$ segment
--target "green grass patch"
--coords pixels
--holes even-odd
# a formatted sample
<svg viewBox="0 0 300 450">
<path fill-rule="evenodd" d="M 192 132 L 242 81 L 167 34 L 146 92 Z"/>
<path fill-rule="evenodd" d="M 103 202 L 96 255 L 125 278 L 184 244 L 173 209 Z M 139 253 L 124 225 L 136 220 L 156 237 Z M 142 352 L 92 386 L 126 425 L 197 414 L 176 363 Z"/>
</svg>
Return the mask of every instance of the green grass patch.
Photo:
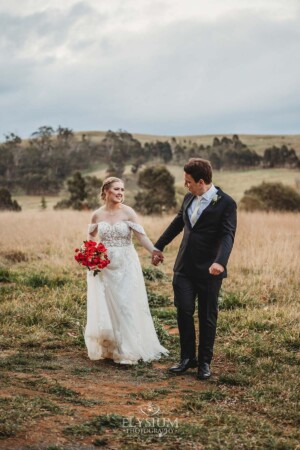
<svg viewBox="0 0 300 450">
<path fill-rule="evenodd" d="M 219 309 L 222 310 L 233 310 L 239 308 L 246 308 L 247 304 L 247 301 L 246 296 L 240 293 L 231 292 L 227 292 L 221 291 L 218 300 Z"/>
<path fill-rule="evenodd" d="M 141 398 L 144 400 L 152 400 L 159 397 L 164 396 L 172 392 L 170 389 L 164 388 L 157 388 L 153 389 L 149 389 L 142 391 L 141 392 L 137 394 L 133 394 L 133 397 L 137 398 Z"/>
<path fill-rule="evenodd" d="M 52 395 L 56 397 L 61 401 L 74 404 L 75 405 L 87 406 L 88 407 L 96 405 L 101 405 L 105 404 L 105 402 L 93 399 L 88 399 L 82 398 L 80 394 L 72 389 L 66 387 L 61 384 L 56 380 L 52 381 L 45 378 L 41 376 L 35 377 L 37 378 L 22 381 L 24 385 L 34 390 Z"/>
<path fill-rule="evenodd" d="M 168 296 L 166 296 L 152 292 L 148 291 L 147 292 L 149 307 L 151 308 L 166 307 L 171 305 L 171 302 Z"/>
<path fill-rule="evenodd" d="M 81 424 L 67 427 L 64 429 L 64 433 L 68 436 L 81 437 L 93 435 L 98 434 L 102 434 L 106 428 L 113 429 L 120 429 L 123 425 L 123 419 L 126 419 L 126 417 L 116 414 L 108 414 L 104 415 L 97 416 L 90 420 Z"/>
<path fill-rule="evenodd" d="M 233 374 L 231 373 L 226 374 L 225 372 L 225 374 L 221 374 L 218 379 L 218 384 L 230 386 L 248 386 L 252 384 L 250 377 L 248 377 L 242 374 L 238 373 Z"/>
<path fill-rule="evenodd" d="M 47 450 L 68 450 L 71 448 L 65 447 L 63 447 L 59 445 L 51 445 L 49 446 L 48 446 L 44 449 Z M 32 450 L 35 450 L 35 448 L 32 448 Z M 28 449 L 29 450 L 30 450 L 29 446 Z"/>
<path fill-rule="evenodd" d="M 5 283 L 13 281 L 11 279 L 11 275 L 10 271 L 4 268 L 0 268 L 0 282 L 5 282 Z"/>
<path fill-rule="evenodd" d="M 177 311 L 174 307 L 173 309 L 154 309 L 152 312 L 152 317 L 156 317 L 162 321 L 165 325 L 168 325 L 173 327 L 177 327 Z"/>
<path fill-rule="evenodd" d="M 88 367 L 72 367 L 70 371 L 72 375 L 79 376 L 85 376 L 90 374 L 91 372 L 92 374 L 92 368 Z"/>
<path fill-rule="evenodd" d="M 144 267 L 143 270 L 143 275 L 146 280 L 151 281 L 162 280 L 166 278 L 165 274 L 162 271 L 155 267 L 149 266 L 151 267 Z"/>
<path fill-rule="evenodd" d="M 43 273 L 32 273 L 27 276 L 24 281 L 24 284 L 35 289 L 47 286 L 49 288 L 54 288 L 61 287 L 65 285 L 67 281 L 65 278 L 58 277 L 58 276 L 54 277 L 50 277 L 47 275 Z"/>
<path fill-rule="evenodd" d="M 272 331 L 276 329 L 276 325 L 270 321 L 263 321 L 253 320 L 248 323 L 248 328 L 257 332 L 259 332 Z"/>
<path fill-rule="evenodd" d="M 49 367 L 49 363 L 54 359 L 50 353 L 22 353 L 18 352 L 16 354 L 6 357 L 0 359 L 0 368 L 11 371 L 22 372 L 30 372 L 36 369 L 41 368 L 45 368 L 45 365 Z"/>
<path fill-rule="evenodd" d="M 101 439 L 97 438 L 99 439 L 95 439 L 92 443 L 94 446 L 99 447 L 106 447 L 108 444 L 108 440 L 106 439 Z"/>
<path fill-rule="evenodd" d="M 299 335 L 296 335 L 292 336 L 288 336 L 284 337 L 283 344 L 287 350 L 292 351 L 299 351 L 300 349 L 300 337 Z"/>
<path fill-rule="evenodd" d="M 196 393 L 187 396 L 181 406 L 181 411 L 190 411 L 197 414 L 197 411 L 201 411 L 206 404 L 208 403 L 221 401 L 225 398 L 225 394 L 217 390 L 211 390 L 209 391 L 204 391 Z"/>
<path fill-rule="evenodd" d="M 163 325 L 158 317 L 153 317 L 153 321 L 156 332 L 157 335 L 159 340 L 162 345 L 167 345 L 170 341 L 170 336 L 163 326 Z"/>
<path fill-rule="evenodd" d="M 28 423 L 31 420 L 45 416 L 61 414 L 65 414 L 65 411 L 59 406 L 48 399 L 40 397 L 31 397 L 23 395 L 20 395 L 15 397 L 4 397 L 0 398 L 0 439 L 2 439 L 13 436 L 22 429 L 24 422 Z"/>
</svg>

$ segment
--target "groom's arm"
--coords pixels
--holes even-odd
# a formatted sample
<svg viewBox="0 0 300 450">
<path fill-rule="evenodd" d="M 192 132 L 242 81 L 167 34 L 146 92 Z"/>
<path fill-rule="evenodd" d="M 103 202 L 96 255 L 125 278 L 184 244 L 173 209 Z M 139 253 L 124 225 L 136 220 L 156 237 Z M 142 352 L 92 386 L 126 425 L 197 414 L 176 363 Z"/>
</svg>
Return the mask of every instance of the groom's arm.
<svg viewBox="0 0 300 450">
<path fill-rule="evenodd" d="M 220 227 L 220 243 L 218 253 L 215 262 L 219 264 L 225 268 L 228 262 L 229 257 L 233 246 L 235 234 L 237 223 L 237 206 L 235 202 L 231 199 L 232 200 L 228 206 L 225 210 L 223 215 Z"/>
<path fill-rule="evenodd" d="M 171 223 L 158 240 L 154 245 L 157 250 L 163 251 L 165 246 L 169 244 L 183 229 L 185 224 L 184 225 L 183 214 L 183 208 L 184 202 L 183 202 L 179 212 Z"/>
</svg>

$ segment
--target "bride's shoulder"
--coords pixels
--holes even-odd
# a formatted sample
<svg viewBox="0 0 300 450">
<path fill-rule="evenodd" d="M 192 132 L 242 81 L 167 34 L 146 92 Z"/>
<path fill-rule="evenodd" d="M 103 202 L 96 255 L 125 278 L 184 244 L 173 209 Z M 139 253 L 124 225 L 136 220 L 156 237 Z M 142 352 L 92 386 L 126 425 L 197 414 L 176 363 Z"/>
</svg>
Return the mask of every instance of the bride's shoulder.
<svg viewBox="0 0 300 450">
<path fill-rule="evenodd" d="M 100 220 L 103 210 L 103 206 L 101 206 L 101 207 L 94 211 L 93 212 L 91 218 L 91 223 L 98 223 Z"/>
<path fill-rule="evenodd" d="M 124 205 L 122 205 L 123 209 L 123 210 L 127 217 L 127 221 L 128 220 L 136 219 L 137 217 L 137 215 L 133 208 L 127 205 L 122 204 Z"/>
</svg>

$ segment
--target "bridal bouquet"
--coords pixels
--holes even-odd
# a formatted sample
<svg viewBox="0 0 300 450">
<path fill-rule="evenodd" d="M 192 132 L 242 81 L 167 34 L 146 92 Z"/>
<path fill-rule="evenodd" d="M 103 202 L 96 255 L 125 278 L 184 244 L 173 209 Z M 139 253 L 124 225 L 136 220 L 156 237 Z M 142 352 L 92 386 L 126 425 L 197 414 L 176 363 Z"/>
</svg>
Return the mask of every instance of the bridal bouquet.
<svg viewBox="0 0 300 450">
<path fill-rule="evenodd" d="M 93 275 L 95 276 L 110 263 L 107 254 L 107 250 L 103 244 L 90 240 L 84 242 L 80 249 L 75 249 L 75 255 L 74 257 L 77 262 L 83 266 L 85 266 L 89 271 L 93 271 Z"/>
</svg>

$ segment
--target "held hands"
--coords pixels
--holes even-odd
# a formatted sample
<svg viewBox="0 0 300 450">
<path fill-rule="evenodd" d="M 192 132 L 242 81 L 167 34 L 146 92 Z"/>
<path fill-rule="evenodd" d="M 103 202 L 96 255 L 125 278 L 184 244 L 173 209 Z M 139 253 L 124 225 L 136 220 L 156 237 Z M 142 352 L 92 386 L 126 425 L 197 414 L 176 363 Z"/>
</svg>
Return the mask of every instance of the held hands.
<svg viewBox="0 0 300 450">
<path fill-rule="evenodd" d="M 224 267 L 221 265 L 217 263 L 213 263 L 210 267 L 209 269 L 209 273 L 212 275 L 218 275 L 222 273 L 223 271 L 224 273 Z"/>
<path fill-rule="evenodd" d="M 164 259 L 163 253 L 161 251 L 157 250 L 153 250 L 152 255 L 152 263 L 155 267 L 156 266 L 161 262 L 162 263 Z"/>
</svg>

